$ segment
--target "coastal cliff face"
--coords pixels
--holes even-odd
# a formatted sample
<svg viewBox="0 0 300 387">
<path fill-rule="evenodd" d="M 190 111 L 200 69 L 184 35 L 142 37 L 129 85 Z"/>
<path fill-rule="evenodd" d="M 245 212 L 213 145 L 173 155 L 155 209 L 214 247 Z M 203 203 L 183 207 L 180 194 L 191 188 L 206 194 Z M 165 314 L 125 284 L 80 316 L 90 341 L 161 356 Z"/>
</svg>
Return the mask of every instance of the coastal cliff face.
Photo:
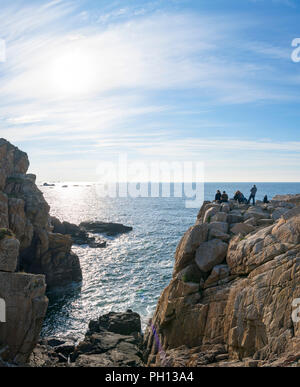
<svg viewBox="0 0 300 387">
<path fill-rule="evenodd" d="M 295 365 L 300 358 L 300 323 L 296 323 L 292 316 L 296 305 L 292 303 L 300 296 L 300 207 L 296 207 L 295 201 L 290 196 L 288 201 L 278 200 L 252 207 L 233 203 L 219 204 L 206 202 L 200 210 L 196 224 L 187 231 L 180 242 L 176 252 L 173 278 L 161 296 L 155 313 L 145 334 L 146 357 L 149 365 L 164 366 L 234 366 Z"/>
<path fill-rule="evenodd" d="M 18 270 L 36 274 L 44 274 L 46 278 L 47 287 L 61 286 L 76 281 L 80 281 L 82 278 L 79 260 L 77 256 L 71 252 L 72 241 L 71 236 L 52 233 L 49 211 L 50 209 L 41 192 L 37 187 L 35 183 L 36 177 L 30 174 L 26 174 L 29 166 L 28 156 L 5 140 L 0 139 L 0 228 L 9 229 L 13 232 L 20 244 L 20 252 L 18 260 Z"/>
<path fill-rule="evenodd" d="M 1 308 L 0 335 L 0 360 L 21 364 L 27 361 L 38 340 L 44 317 L 47 309 L 48 301 L 45 295 L 46 287 L 61 286 L 76 281 L 80 281 L 82 277 L 78 257 L 71 252 L 72 240 L 69 236 L 51 233 L 49 207 L 35 183 L 36 176 L 27 174 L 29 163 L 27 155 L 3 139 L 0 139 L 0 292 Z"/>
</svg>

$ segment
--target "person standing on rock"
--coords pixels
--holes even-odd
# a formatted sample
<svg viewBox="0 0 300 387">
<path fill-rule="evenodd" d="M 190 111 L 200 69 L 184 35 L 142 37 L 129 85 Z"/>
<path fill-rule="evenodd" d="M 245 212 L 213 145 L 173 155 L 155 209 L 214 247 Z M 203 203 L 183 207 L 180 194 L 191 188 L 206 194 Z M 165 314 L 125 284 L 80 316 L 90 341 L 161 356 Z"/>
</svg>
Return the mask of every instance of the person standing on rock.
<svg viewBox="0 0 300 387">
<path fill-rule="evenodd" d="M 251 192 L 247 205 L 248 204 L 250 204 L 251 199 L 253 200 L 253 204 L 255 207 L 255 199 L 257 191 L 257 188 L 255 184 L 251 189 L 250 193 Z"/>
</svg>

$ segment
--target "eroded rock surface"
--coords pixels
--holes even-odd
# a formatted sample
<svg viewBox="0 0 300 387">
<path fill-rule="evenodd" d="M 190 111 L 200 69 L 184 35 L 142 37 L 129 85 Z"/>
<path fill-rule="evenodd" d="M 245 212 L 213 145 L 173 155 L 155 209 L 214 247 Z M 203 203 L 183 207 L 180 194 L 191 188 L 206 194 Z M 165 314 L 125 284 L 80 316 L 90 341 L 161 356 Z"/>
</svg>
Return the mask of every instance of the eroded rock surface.
<svg viewBox="0 0 300 387">
<path fill-rule="evenodd" d="M 146 359 L 148 365 L 165 366 L 244 366 L 252 367 L 263 366 L 295 366 L 300 358 L 300 324 L 292 320 L 292 314 L 294 310 L 293 301 L 300 297 L 300 207 L 296 207 L 295 201 L 289 197 L 287 202 L 281 199 L 265 204 L 260 203 L 256 206 L 240 205 L 232 201 L 223 205 L 205 202 L 199 213 L 195 226 L 189 229 L 182 239 L 176 251 L 173 279 L 161 295 L 154 315 L 145 334 Z M 229 228 L 219 226 L 226 219 Z M 222 244 L 223 248 L 222 252 L 217 248 L 211 248 Z"/>
</svg>

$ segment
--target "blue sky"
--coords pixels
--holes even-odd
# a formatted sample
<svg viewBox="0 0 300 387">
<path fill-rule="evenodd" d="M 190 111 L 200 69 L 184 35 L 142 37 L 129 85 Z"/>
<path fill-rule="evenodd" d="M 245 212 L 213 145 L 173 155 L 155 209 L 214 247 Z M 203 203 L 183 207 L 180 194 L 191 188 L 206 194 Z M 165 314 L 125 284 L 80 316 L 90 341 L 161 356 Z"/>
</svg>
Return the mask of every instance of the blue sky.
<svg viewBox="0 0 300 387">
<path fill-rule="evenodd" d="M 120 153 L 127 153 L 130 160 L 157 161 L 204 161 L 207 181 L 300 181 L 300 135 L 300 63 L 294 63 L 291 59 L 293 39 L 300 37 L 300 6 L 297 0 L 166 0 L 143 1 L 123 0 L 116 1 L 100 0 L 46 1 L 32 0 L 8 2 L 0 0 L 0 38 L 6 41 L 6 61 L 0 63 L 0 135 L 29 153 L 32 173 L 37 173 L 39 180 L 95 181 L 98 162 L 115 160 Z"/>
</svg>

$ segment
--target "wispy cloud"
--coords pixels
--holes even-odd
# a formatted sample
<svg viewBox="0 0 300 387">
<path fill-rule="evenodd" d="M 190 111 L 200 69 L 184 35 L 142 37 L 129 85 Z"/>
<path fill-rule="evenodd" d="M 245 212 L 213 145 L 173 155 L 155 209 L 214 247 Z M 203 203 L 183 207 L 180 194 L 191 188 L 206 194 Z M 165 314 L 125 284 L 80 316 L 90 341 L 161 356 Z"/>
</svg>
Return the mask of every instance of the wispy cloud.
<svg viewBox="0 0 300 387">
<path fill-rule="evenodd" d="M 185 157 L 189 154 L 196 157 L 199 152 L 227 152 L 239 150 L 269 152 L 299 152 L 298 142 L 254 141 L 237 140 L 232 134 L 228 139 L 215 139 L 204 136 L 201 132 L 220 127 L 229 132 L 235 127 L 233 114 L 226 119 L 210 117 L 211 110 L 231 106 L 238 108 L 243 105 L 264 103 L 297 102 L 299 97 L 293 88 L 282 87 L 283 71 L 276 63 L 288 60 L 288 48 L 255 38 L 243 41 L 242 37 L 249 28 L 256 28 L 259 22 L 234 17 L 175 11 L 175 9 L 160 9 L 157 1 L 140 3 L 134 6 L 130 3 L 102 6 L 96 10 L 82 7 L 88 2 L 55 0 L 47 2 L 16 1 L 12 4 L 1 5 L 0 24 L 0 37 L 7 41 L 7 62 L 0 65 L 0 135 L 18 143 L 23 142 L 33 154 L 34 160 L 38 157 L 36 146 L 45 146 L 43 154 L 48 157 L 95 154 L 101 150 L 107 153 L 127 150 L 137 156 L 158 157 L 162 152 L 167 156 Z M 193 127 L 197 129 L 190 137 L 186 132 Z M 248 53 L 247 60 L 243 59 L 241 50 Z M 190 117 L 195 115 L 199 116 L 193 123 Z M 179 130 L 178 122 L 185 119 Z M 292 82 L 292 76 L 285 81 Z"/>
</svg>

